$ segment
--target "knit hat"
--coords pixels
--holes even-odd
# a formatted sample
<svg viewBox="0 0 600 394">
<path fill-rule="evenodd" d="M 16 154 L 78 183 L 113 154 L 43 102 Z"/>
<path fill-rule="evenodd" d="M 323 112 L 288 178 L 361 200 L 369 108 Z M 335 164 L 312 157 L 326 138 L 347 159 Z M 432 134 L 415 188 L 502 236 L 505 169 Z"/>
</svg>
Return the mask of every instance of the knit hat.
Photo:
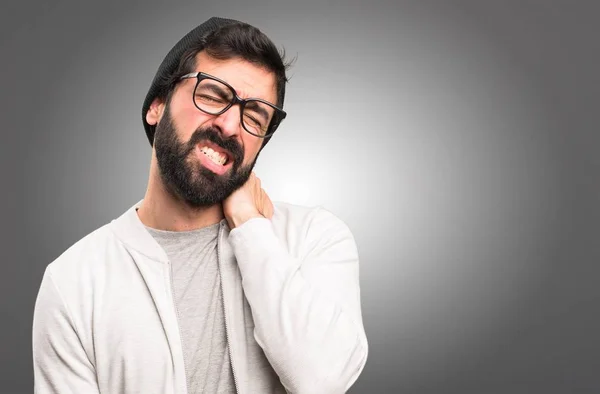
<svg viewBox="0 0 600 394">
<path fill-rule="evenodd" d="M 231 24 L 242 23 L 236 20 L 216 17 L 212 17 L 195 28 L 178 41 L 166 56 L 160 65 L 144 101 L 142 109 L 142 117 L 143 123 L 147 137 L 151 145 L 153 145 L 155 127 L 148 124 L 146 120 L 146 115 L 154 99 L 162 93 L 160 89 L 164 89 L 164 81 L 169 79 L 176 70 L 183 55 L 189 48 L 197 44 L 209 34 L 222 27 Z M 266 144 L 270 138 L 265 138 L 261 150 Z"/>
<path fill-rule="evenodd" d="M 151 145 L 153 145 L 155 127 L 148 124 L 146 120 L 146 115 L 154 99 L 160 94 L 161 82 L 169 78 L 176 70 L 183 54 L 193 45 L 199 41 L 211 32 L 225 25 L 239 22 L 235 20 L 227 19 L 216 17 L 211 18 L 195 28 L 178 41 L 172 49 L 168 53 L 160 65 L 144 101 L 142 109 L 142 117 L 143 123 L 147 137 Z"/>
</svg>

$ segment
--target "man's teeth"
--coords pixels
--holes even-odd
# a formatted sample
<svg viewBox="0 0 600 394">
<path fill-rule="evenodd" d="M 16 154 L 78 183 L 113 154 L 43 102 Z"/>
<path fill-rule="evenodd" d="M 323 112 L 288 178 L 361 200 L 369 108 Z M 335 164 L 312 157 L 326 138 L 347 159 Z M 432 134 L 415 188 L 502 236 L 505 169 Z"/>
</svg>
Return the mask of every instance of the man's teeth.
<svg viewBox="0 0 600 394">
<path fill-rule="evenodd" d="M 220 165 L 224 165 L 227 159 L 227 157 L 215 151 L 212 148 L 208 147 L 203 147 L 199 149 L 209 158 L 214 162 Z"/>
</svg>

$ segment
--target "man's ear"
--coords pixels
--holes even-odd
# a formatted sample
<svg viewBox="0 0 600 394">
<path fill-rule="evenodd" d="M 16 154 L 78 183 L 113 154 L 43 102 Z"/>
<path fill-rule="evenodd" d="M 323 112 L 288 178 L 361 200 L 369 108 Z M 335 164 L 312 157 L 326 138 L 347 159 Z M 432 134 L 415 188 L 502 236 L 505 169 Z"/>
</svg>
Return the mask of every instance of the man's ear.
<svg viewBox="0 0 600 394">
<path fill-rule="evenodd" d="M 155 98 L 151 104 L 146 114 L 146 122 L 150 125 L 157 125 L 162 117 L 164 110 L 165 105 L 164 100 L 159 98 Z"/>
</svg>

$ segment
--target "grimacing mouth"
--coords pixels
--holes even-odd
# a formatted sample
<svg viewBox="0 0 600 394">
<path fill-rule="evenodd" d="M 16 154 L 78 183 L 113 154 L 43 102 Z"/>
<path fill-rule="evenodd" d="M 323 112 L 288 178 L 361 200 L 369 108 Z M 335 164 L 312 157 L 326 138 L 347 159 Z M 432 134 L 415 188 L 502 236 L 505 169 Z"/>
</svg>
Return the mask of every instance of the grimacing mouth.
<svg viewBox="0 0 600 394">
<path fill-rule="evenodd" d="M 219 152 L 206 145 L 200 144 L 200 151 L 202 152 L 210 159 L 215 163 L 219 165 L 223 166 L 229 162 L 230 161 L 229 156 L 228 154 Z"/>
</svg>

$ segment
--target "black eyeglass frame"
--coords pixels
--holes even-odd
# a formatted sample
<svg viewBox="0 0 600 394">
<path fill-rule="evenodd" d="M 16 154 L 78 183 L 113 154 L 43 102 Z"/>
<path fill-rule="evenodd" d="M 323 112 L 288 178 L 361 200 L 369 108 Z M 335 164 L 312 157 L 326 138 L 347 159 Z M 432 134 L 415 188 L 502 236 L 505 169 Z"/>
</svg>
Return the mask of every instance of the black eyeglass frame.
<svg viewBox="0 0 600 394">
<path fill-rule="evenodd" d="M 226 82 L 212 75 L 201 72 L 195 72 L 182 75 L 179 80 L 195 78 L 197 79 L 192 95 L 192 99 L 195 107 L 199 110 L 207 114 L 217 116 L 223 114 L 235 104 L 240 104 L 240 123 L 246 132 L 259 138 L 270 138 L 276 130 L 279 125 L 285 118 L 287 114 L 283 109 L 265 100 L 258 98 L 253 98 L 243 99 L 238 96 L 234 88 Z M 232 101 L 220 111 L 216 113 L 209 112 L 199 107 L 196 102 L 195 98 L 196 90 L 200 82 L 206 79 L 211 79 L 223 84 L 229 88 L 232 94 Z M 257 101 L 269 106 L 275 110 L 265 135 L 259 135 L 252 132 L 247 129 L 243 119 L 243 115 L 246 104 L 252 101 Z"/>
</svg>

